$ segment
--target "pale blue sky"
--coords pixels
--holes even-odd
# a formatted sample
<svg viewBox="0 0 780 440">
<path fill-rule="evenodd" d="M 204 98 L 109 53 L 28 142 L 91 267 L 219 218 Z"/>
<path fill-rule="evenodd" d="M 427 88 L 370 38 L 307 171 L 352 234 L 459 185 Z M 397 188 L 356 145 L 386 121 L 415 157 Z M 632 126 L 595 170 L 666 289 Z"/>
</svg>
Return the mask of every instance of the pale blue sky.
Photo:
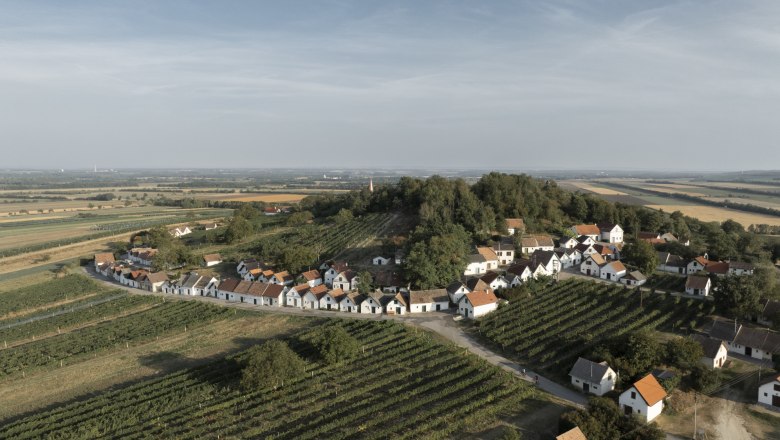
<svg viewBox="0 0 780 440">
<path fill-rule="evenodd" d="M 778 141 L 780 133 L 780 2 L 776 1 L 494 1 L 150 1 L 0 1 L 0 148 L 4 153 L 0 168 L 11 167 L 187 167 L 351 167 L 606 168 L 712 170 L 780 167 Z"/>
</svg>

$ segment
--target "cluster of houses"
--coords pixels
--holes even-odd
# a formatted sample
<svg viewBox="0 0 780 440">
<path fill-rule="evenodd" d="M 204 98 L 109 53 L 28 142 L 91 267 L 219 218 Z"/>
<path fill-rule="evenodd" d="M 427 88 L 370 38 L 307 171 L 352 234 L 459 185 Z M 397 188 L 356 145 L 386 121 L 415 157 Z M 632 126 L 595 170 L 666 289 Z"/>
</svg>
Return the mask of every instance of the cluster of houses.
<svg viewBox="0 0 780 440">
<path fill-rule="evenodd" d="M 753 275 L 755 268 L 752 264 L 738 261 L 716 261 L 710 260 L 707 254 L 689 259 L 666 252 L 657 252 L 659 264 L 657 268 L 658 271 L 688 276 L 685 287 L 688 294 L 695 295 L 708 296 L 711 292 L 712 285 L 709 275 L 722 276 L 733 275 L 731 276 Z"/>
</svg>

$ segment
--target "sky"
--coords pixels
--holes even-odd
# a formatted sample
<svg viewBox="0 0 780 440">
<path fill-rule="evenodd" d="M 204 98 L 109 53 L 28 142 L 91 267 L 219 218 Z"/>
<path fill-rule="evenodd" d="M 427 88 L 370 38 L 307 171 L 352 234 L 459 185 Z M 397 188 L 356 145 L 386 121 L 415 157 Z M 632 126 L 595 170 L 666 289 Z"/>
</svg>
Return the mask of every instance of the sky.
<svg viewBox="0 0 780 440">
<path fill-rule="evenodd" d="M 779 1 L 606 1 L 448 1 L 296 0 L 218 1 L 0 1 L 0 168 L 280 168 L 430 168 L 711 170 L 780 169 L 780 5 Z"/>
</svg>

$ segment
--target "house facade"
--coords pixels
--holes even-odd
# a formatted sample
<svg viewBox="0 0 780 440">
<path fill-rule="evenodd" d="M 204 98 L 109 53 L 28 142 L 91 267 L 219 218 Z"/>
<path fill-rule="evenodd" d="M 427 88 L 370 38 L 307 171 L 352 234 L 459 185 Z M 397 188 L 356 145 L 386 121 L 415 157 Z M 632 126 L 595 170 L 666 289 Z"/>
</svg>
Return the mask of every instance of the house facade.
<svg viewBox="0 0 780 440">
<path fill-rule="evenodd" d="M 686 281 L 685 288 L 686 293 L 690 295 L 703 296 L 708 296 L 710 292 L 711 288 L 711 281 L 708 277 L 704 276 L 689 275 Z"/>
<path fill-rule="evenodd" d="M 458 313 L 467 318 L 474 319 L 478 318 L 497 309 L 498 305 L 498 299 L 492 291 L 474 291 L 462 296 L 458 304 Z"/>
<path fill-rule="evenodd" d="M 780 410 L 780 375 L 772 375 L 758 388 L 758 403 L 774 408 L 772 409 Z"/>
<path fill-rule="evenodd" d="M 569 373 L 572 385 L 586 393 L 590 393 L 599 396 L 601 396 L 614 389 L 617 376 L 614 370 L 609 367 L 606 362 L 598 363 L 579 357 Z"/>
<path fill-rule="evenodd" d="M 607 223 L 603 223 L 598 225 L 600 233 L 600 237 L 601 241 L 608 243 L 623 243 L 623 238 L 624 232 L 620 225 Z"/>
<path fill-rule="evenodd" d="M 627 274 L 627 270 L 623 264 L 619 261 L 613 261 L 606 264 L 600 268 L 599 275 L 600 278 L 611 281 L 618 281 Z"/>
<path fill-rule="evenodd" d="M 664 399 L 667 393 L 664 389 L 652 374 L 648 375 L 636 382 L 619 396 L 619 405 L 625 415 L 632 415 L 648 423 L 661 414 L 664 406 Z"/>
</svg>

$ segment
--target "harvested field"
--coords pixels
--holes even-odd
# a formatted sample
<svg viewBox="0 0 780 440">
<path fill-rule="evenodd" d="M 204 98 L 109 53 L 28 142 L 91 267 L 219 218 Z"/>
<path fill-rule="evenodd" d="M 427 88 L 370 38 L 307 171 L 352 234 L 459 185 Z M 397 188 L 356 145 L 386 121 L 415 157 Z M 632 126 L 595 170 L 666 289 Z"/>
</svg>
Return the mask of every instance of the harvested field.
<svg viewBox="0 0 780 440">
<path fill-rule="evenodd" d="M 638 197 L 631 195 L 626 194 L 624 195 L 602 195 L 601 198 L 610 202 L 616 203 L 620 203 L 628 205 L 632 205 L 643 206 L 649 202 L 643 198 Z"/>
<path fill-rule="evenodd" d="M 595 185 L 589 182 L 571 181 L 567 181 L 568 184 L 577 188 L 597 194 L 602 195 L 628 195 L 624 192 Z"/>
<path fill-rule="evenodd" d="M 728 219 L 734 220 L 746 227 L 752 224 L 757 224 L 780 225 L 780 217 L 750 213 L 723 208 L 703 205 L 659 205 L 645 205 L 649 208 L 663 210 L 667 212 L 679 211 L 686 215 L 697 218 L 706 222 L 713 221 L 722 222 Z"/>
<path fill-rule="evenodd" d="M 247 193 L 238 193 L 232 194 L 219 193 L 215 194 L 194 194 L 195 199 L 226 201 L 251 202 L 284 203 L 296 203 L 308 196 L 303 194 L 266 193 L 259 193 L 255 194 Z"/>
</svg>

